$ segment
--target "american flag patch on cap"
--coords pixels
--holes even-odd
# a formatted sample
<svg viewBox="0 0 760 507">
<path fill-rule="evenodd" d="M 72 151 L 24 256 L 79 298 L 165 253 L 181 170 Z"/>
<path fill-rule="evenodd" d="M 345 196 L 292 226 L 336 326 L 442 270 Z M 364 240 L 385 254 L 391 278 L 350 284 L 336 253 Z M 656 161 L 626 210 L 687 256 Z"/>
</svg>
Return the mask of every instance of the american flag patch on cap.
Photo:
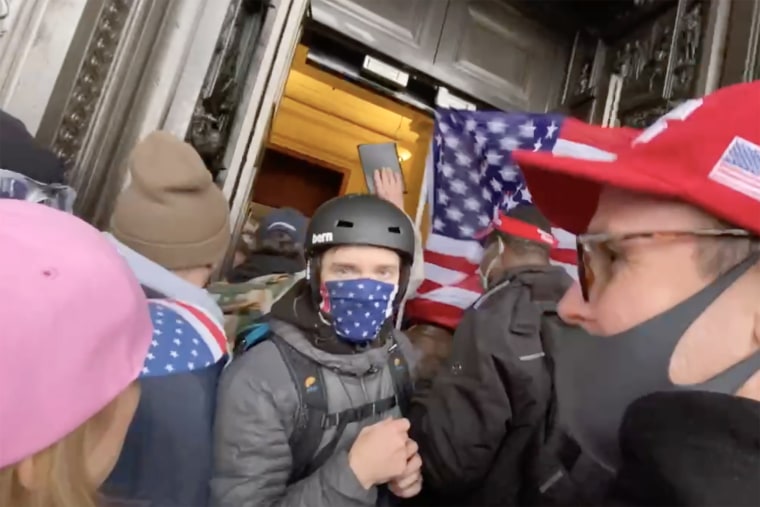
<svg viewBox="0 0 760 507">
<path fill-rule="evenodd" d="M 709 174 L 710 179 L 760 202 L 760 146 L 737 136 L 735 137 Z"/>
</svg>

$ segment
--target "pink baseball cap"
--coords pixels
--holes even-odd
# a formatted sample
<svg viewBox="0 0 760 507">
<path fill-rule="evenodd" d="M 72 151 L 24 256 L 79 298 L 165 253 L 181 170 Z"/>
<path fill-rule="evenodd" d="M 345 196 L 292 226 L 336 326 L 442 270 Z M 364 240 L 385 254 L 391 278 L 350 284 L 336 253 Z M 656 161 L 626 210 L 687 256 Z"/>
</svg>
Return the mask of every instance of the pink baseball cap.
<svg viewBox="0 0 760 507">
<path fill-rule="evenodd" d="M 74 430 L 106 406 L 140 375 L 153 335 L 153 327 L 146 298 L 140 286 L 122 257 L 99 231 L 76 217 L 43 205 L 18 200 L 0 199 L 0 380 L 0 468 L 13 464 L 50 446 Z"/>
</svg>

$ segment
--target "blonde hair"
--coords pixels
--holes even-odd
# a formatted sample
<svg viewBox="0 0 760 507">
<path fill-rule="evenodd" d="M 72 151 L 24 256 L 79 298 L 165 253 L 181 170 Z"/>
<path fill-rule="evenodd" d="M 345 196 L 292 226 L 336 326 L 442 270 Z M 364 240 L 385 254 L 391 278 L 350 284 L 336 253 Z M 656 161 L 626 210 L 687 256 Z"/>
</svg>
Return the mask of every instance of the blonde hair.
<svg viewBox="0 0 760 507">
<path fill-rule="evenodd" d="M 97 414 L 59 441 L 34 455 L 34 488 L 30 489 L 22 484 L 19 471 L 20 462 L 0 469 L 0 507 L 98 507 L 97 494 L 98 485 L 92 483 L 88 467 L 88 454 L 92 445 L 93 438 L 101 435 L 105 428 L 112 422 L 114 401 Z"/>
</svg>

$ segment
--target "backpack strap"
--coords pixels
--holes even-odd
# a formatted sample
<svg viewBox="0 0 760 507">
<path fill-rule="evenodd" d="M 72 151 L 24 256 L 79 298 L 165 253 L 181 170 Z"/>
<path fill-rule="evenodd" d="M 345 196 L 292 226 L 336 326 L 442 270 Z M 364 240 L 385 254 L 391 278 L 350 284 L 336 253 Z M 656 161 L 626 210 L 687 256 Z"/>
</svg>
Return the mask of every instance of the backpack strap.
<svg viewBox="0 0 760 507">
<path fill-rule="evenodd" d="M 242 354 L 257 344 L 269 338 L 272 333 L 271 327 L 267 318 L 263 317 L 254 321 L 239 329 L 235 337 L 233 350 L 236 355 Z"/>
<path fill-rule="evenodd" d="M 544 438 L 548 440 L 551 436 L 550 434 L 556 426 L 557 412 L 556 395 L 554 385 L 554 346 L 553 342 L 556 332 L 559 328 L 559 317 L 557 311 L 558 303 L 553 301 L 539 301 L 535 303 L 541 313 L 540 321 L 540 337 L 544 351 L 545 363 L 552 381 L 550 399 L 548 400 L 547 415 Z"/>
<path fill-rule="evenodd" d="M 328 413 L 327 401 L 323 371 L 318 364 L 296 350 L 275 333 L 271 333 L 269 338 L 277 347 L 288 369 L 299 396 L 299 406 L 296 417 L 296 423 L 290 436 L 289 443 L 292 454 L 292 463 L 289 483 L 295 482 L 308 475 L 310 469 L 315 469 L 313 459 L 321 443 L 324 432 L 323 419 Z"/>
<path fill-rule="evenodd" d="M 533 464 L 534 479 L 541 499 L 554 505 L 578 505 L 581 500 L 581 490 L 573 479 L 572 472 L 582 453 L 580 446 L 564 431 L 558 427 L 557 414 L 556 391 L 554 387 L 554 341 L 559 338 L 563 324 L 557 312 L 557 303 L 552 301 L 541 301 L 535 303 L 541 312 L 541 338 L 545 353 L 546 364 L 552 379 L 552 390 L 547 409 L 544 439 L 544 444 Z"/>
<path fill-rule="evenodd" d="M 388 351 L 388 367 L 394 387 L 394 391 L 398 399 L 398 405 L 403 416 L 406 415 L 412 393 L 412 380 L 409 365 L 396 336 L 395 328 L 391 333 L 392 341 Z"/>
<path fill-rule="evenodd" d="M 322 421 L 322 430 L 335 426 L 335 431 L 333 436 L 329 442 L 314 456 L 308 469 L 310 473 L 318 469 L 333 455 L 342 436 L 348 424 L 355 422 L 359 422 L 363 420 L 383 413 L 391 410 L 400 404 L 398 398 L 395 394 L 389 397 L 336 413 L 323 416 Z"/>
<path fill-rule="evenodd" d="M 395 334 L 395 330 L 391 330 L 391 338 L 392 342 L 389 347 L 387 363 L 394 389 L 394 395 L 389 397 L 336 413 L 323 415 L 322 420 L 322 430 L 336 426 L 333 437 L 314 457 L 309 468 L 312 471 L 318 469 L 334 452 L 348 424 L 366 419 L 389 411 L 398 406 L 401 413 L 405 414 L 411 395 L 411 377 L 406 359 L 402 351 Z"/>
<path fill-rule="evenodd" d="M 394 395 L 335 413 L 329 413 L 323 369 L 319 364 L 296 350 L 266 324 L 266 334 L 259 337 L 259 328 L 254 329 L 256 337 L 244 350 L 251 348 L 265 339 L 275 344 L 289 372 L 299 396 L 299 405 L 296 417 L 296 423 L 289 439 L 292 456 L 291 474 L 288 481 L 289 484 L 299 481 L 321 467 L 333 454 L 348 424 L 361 421 L 389 411 L 398 406 L 403 413 L 411 395 L 411 378 L 407 362 L 395 337 L 389 349 L 388 362 L 389 371 L 394 385 Z M 325 430 L 335 427 L 333 437 L 320 449 Z"/>
</svg>

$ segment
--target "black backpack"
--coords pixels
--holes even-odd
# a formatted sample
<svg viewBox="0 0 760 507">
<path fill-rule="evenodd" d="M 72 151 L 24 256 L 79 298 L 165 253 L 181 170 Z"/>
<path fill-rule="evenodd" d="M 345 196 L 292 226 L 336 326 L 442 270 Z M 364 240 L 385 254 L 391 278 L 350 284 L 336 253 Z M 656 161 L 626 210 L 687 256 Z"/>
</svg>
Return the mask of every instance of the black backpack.
<svg viewBox="0 0 760 507">
<path fill-rule="evenodd" d="M 296 425 L 289 439 L 292 456 L 292 466 L 288 484 L 294 483 L 308 476 L 321 467 L 334 452 L 339 441 L 348 424 L 361 421 L 398 407 L 402 413 L 406 412 L 412 389 L 412 380 L 408 365 L 396 338 L 395 330 L 391 331 L 391 343 L 388 356 L 388 366 L 394 387 L 394 395 L 389 397 L 336 413 L 328 413 L 328 402 L 324 385 L 323 367 L 291 346 L 281 337 L 272 331 L 267 322 L 267 335 L 262 335 L 262 327 L 255 327 L 256 339 L 247 341 L 243 338 L 239 340 L 239 352 L 246 352 L 265 340 L 272 342 L 277 348 L 288 369 L 299 396 L 299 406 Z M 324 447 L 320 448 L 325 430 L 334 427 L 335 432 L 332 438 Z"/>
<path fill-rule="evenodd" d="M 546 415 L 545 422 L 538 430 L 531 445 L 532 449 L 527 477 L 530 486 L 523 494 L 523 501 L 526 505 L 557 506 L 573 506 L 583 501 L 582 489 L 572 478 L 571 473 L 581 454 L 581 447 L 558 425 L 556 392 L 554 384 L 554 351 L 556 340 L 562 339 L 563 329 L 567 326 L 558 316 L 556 302 L 538 302 L 537 305 L 541 312 L 541 326 L 540 335 L 545 356 L 543 363 L 551 383 L 548 396 L 541 407 Z"/>
<path fill-rule="evenodd" d="M 455 505 L 542 506 L 579 505 L 580 491 L 569 473 L 580 456 L 580 447 L 558 426 L 556 400 L 553 378 L 553 342 L 561 337 L 564 324 L 557 315 L 557 303 L 552 301 L 532 301 L 530 291 L 523 291 L 515 302 L 515 318 L 509 323 L 513 350 L 519 357 L 524 352 L 536 350 L 535 339 L 540 339 L 540 353 L 531 355 L 526 367 L 532 388 L 530 404 L 511 423 L 510 429 L 500 446 L 493 461 L 488 475 L 477 489 L 451 504 Z M 529 309 L 516 310 L 519 306 L 530 304 Z M 507 283 L 522 283 L 516 279 Z M 521 395 L 526 396 L 528 391 L 523 390 Z"/>
</svg>

